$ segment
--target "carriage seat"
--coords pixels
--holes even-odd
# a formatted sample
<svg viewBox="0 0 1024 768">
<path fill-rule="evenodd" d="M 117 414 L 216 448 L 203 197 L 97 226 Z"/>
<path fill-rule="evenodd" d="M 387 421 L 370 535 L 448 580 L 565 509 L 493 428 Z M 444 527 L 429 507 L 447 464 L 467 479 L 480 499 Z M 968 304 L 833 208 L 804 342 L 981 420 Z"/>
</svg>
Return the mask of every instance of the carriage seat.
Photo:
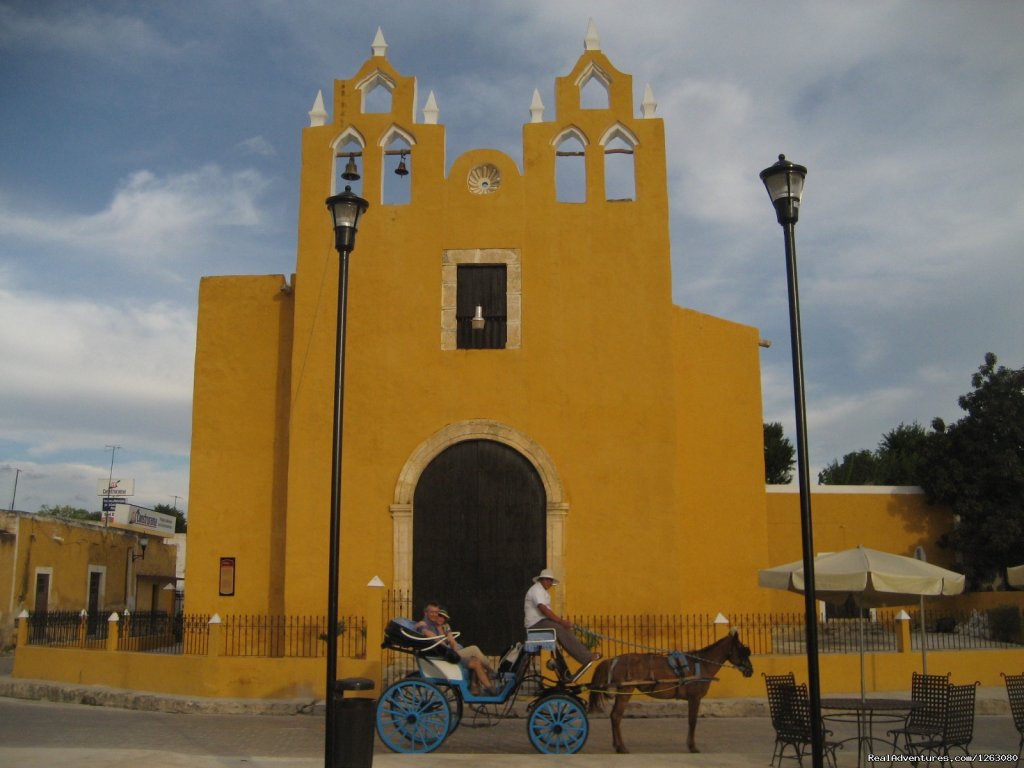
<svg viewBox="0 0 1024 768">
<path fill-rule="evenodd" d="M 408 653 L 439 659 L 456 664 L 461 660 L 454 650 L 444 643 L 444 638 L 424 635 L 415 629 L 417 623 L 407 618 L 395 618 L 389 621 L 385 629 L 382 647 Z"/>
<path fill-rule="evenodd" d="M 539 628 L 535 629 L 527 629 L 527 635 L 526 642 L 523 649 L 526 653 L 538 653 L 542 650 L 555 651 L 557 646 L 556 630 L 549 628 Z"/>
</svg>

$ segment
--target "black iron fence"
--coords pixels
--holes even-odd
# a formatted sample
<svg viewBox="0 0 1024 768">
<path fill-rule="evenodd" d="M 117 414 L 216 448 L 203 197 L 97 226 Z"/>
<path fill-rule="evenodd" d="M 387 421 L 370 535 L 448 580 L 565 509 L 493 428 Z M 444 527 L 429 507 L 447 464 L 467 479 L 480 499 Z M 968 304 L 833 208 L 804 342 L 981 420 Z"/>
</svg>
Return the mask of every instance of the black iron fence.
<svg viewBox="0 0 1024 768">
<path fill-rule="evenodd" d="M 101 646 L 105 644 L 107 635 L 107 622 L 92 622 L 84 611 L 50 611 L 33 614 L 28 619 L 28 641 L 30 645 L 89 647 L 96 645 Z"/>
<path fill-rule="evenodd" d="M 311 658 L 326 657 L 328 623 L 323 616 L 295 616 L 229 615 L 223 619 L 223 655 L 234 656 L 298 657 Z M 360 616 L 340 617 L 335 627 L 338 637 L 339 655 L 350 658 L 366 658 L 366 619 Z"/>
<path fill-rule="evenodd" d="M 930 605 L 925 611 L 925 639 L 928 649 L 955 650 L 1024 647 L 1021 629 L 1021 611 L 1013 606 L 998 609 L 953 611 Z M 900 624 L 891 611 L 871 618 L 835 618 L 817 623 L 819 653 L 856 653 L 862 648 L 868 652 L 892 652 L 897 650 Z M 732 625 L 740 628 L 741 639 L 757 654 L 805 654 L 805 621 L 803 613 L 785 614 L 753 614 L 735 614 L 730 617 Z M 912 648 L 921 648 L 920 609 L 909 609 Z"/>
<path fill-rule="evenodd" d="M 1014 648 L 1024 645 L 1024 618 L 1020 609 L 1013 605 L 998 606 L 984 610 L 977 609 L 957 611 L 943 610 L 940 605 L 932 605 L 925 608 L 925 640 L 927 649 L 952 650 L 971 648 Z M 907 610 L 912 617 L 912 643 L 914 648 L 921 648 L 921 620 L 920 609 Z"/>
<path fill-rule="evenodd" d="M 27 618 L 29 645 L 102 649 L 107 646 L 110 622 L 118 625 L 117 650 L 171 654 L 206 655 L 210 649 L 210 615 L 170 614 L 159 611 L 125 612 L 116 622 L 91 620 L 85 612 L 56 611 L 33 614 Z M 264 615 L 230 615 L 220 621 L 221 655 L 228 656 L 317 658 L 326 656 L 327 622 L 323 617 L 268 616 Z M 339 636 L 338 651 L 343 657 L 362 658 L 366 657 L 366 619 L 360 615 L 340 618 L 335 628 Z"/>
<path fill-rule="evenodd" d="M 412 597 L 410 592 L 394 590 L 386 590 L 382 599 L 380 620 L 382 628 L 392 619 L 397 617 L 412 618 L 413 614 Z M 409 654 L 395 651 L 385 647 L 382 652 L 382 674 L 385 686 L 411 673 L 416 667 L 414 658 Z"/>
<path fill-rule="evenodd" d="M 607 657 L 634 651 L 697 650 L 715 641 L 718 631 L 712 614 L 646 614 L 638 615 L 589 615 L 572 617 L 584 642 Z M 327 624 L 323 616 L 227 615 L 220 623 L 221 654 L 227 656 L 320 658 L 326 656 Z M 949 650 L 1024 647 L 1021 610 L 1011 605 L 989 610 L 952 611 L 929 605 L 925 614 L 925 641 L 928 650 Z M 207 654 L 210 649 L 210 616 L 194 614 L 155 612 L 126 612 L 119 621 L 118 649 L 169 654 Z M 833 618 L 817 623 L 819 653 L 895 652 L 899 646 L 900 624 L 889 611 L 864 619 Z M 728 626 L 739 630 L 740 638 L 756 654 L 800 655 L 805 653 L 805 623 L 803 613 L 782 614 L 751 613 L 729 615 Z M 52 611 L 28 616 L 28 644 L 103 649 L 108 643 L 109 622 L 80 611 Z M 339 654 L 349 658 L 366 658 L 367 622 L 365 616 L 342 616 L 337 624 Z M 382 628 L 390 618 L 413 616 L 410 595 L 389 590 L 383 597 L 379 620 Z M 412 656 L 385 649 L 382 659 L 386 679 L 396 679 L 415 668 Z M 919 610 L 909 608 L 912 649 L 921 647 Z"/>
<path fill-rule="evenodd" d="M 578 635 L 588 647 L 607 656 L 636 652 L 660 652 L 674 650 L 696 650 L 711 644 L 716 640 L 714 616 L 701 614 L 656 614 L 652 615 L 590 615 L 573 617 Z"/>
</svg>

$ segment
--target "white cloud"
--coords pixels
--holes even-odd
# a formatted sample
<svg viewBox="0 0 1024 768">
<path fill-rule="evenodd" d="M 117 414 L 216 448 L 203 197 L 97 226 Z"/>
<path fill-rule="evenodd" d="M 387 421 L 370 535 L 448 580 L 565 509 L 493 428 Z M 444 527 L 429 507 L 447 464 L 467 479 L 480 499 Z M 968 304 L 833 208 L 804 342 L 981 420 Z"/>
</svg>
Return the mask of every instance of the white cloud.
<svg viewBox="0 0 1024 768">
<path fill-rule="evenodd" d="M 277 154 L 273 145 L 269 140 L 262 136 L 254 136 L 244 140 L 238 144 L 238 149 L 245 154 L 250 154 L 265 157 L 272 157 Z"/>
<path fill-rule="evenodd" d="M 216 165 L 208 165 L 196 170 L 160 176 L 148 170 L 134 172 L 120 183 L 107 208 L 94 213 L 49 212 L 31 213 L 15 210 L 9 199 L 0 201 L 0 234 L 37 244 L 57 245 L 68 252 L 89 253 L 103 260 L 111 260 L 135 270 L 152 271 L 171 279 L 194 278 L 181 267 L 193 265 L 196 257 L 217 250 L 217 244 L 238 248 L 237 241 L 230 243 L 239 228 L 262 229 L 264 220 L 260 205 L 270 182 L 254 169 L 229 172 Z"/>
<path fill-rule="evenodd" d="M 98 446 L 115 439 L 133 443 L 135 450 L 160 451 L 183 455 L 188 451 L 195 330 L 194 312 L 170 305 L 135 305 L 130 302 L 95 302 L 23 292 L 4 285 L 0 290 L 0 357 L 9 362 L 0 381 L 0 398 L 6 405 L 0 416 L 0 430 L 6 440 L 28 446 L 26 453 L 39 456 Z"/>
</svg>

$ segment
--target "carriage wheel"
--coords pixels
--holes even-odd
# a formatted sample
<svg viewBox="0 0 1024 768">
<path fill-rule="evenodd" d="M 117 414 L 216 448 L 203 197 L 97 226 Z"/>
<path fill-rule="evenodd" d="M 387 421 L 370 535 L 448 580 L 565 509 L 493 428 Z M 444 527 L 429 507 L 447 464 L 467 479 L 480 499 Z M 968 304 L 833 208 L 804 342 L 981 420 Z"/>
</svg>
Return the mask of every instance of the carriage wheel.
<svg viewBox="0 0 1024 768">
<path fill-rule="evenodd" d="M 463 711 L 463 700 L 461 695 L 457 686 L 437 681 L 432 681 L 441 691 L 448 702 L 451 716 L 451 722 L 448 731 L 449 735 L 457 729 L 461 722 Z M 423 680 L 423 677 L 417 670 L 406 675 L 406 680 L 414 679 Z"/>
<path fill-rule="evenodd" d="M 528 735 L 533 746 L 540 752 L 548 754 L 573 754 L 581 750 L 588 738 L 589 726 L 586 714 L 581 704 L 574 699 L 566 696 L 555 695 L 545 698 L 539 702 L 530 715 L 528 721 Z"/>
<path fill-rule="evenodd" d="M 449 735 L 455 731 L 461 722 L 463 711 L 463 700 L 457 687 L 450 685 L 440 685 L 439 687 L 448 703 L 450 712 L 450 723 L 448 731 Z"/>
<path fill-rule="evenodd" d="M 403 753 L 428 753 L 439 747 L 450 731 L 452 718 L 448 700 L 439 688 L 432 684 L 421 680 L 403 680 L 392 685 L 384 693 L 377 704 L 377 732 L 384 744 L 393 751 Z"/>
</svg>

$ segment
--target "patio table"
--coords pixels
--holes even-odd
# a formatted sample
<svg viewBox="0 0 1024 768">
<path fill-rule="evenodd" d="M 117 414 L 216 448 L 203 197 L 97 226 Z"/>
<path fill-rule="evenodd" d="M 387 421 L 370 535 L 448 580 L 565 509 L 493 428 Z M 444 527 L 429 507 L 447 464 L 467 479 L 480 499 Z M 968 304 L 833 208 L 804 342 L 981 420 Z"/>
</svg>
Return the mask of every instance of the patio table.
<svg viewBox="0 0 1024 768">
<path fill-rule="evenodd" d="M 857 765 L 865 765 L 869 754 L 892 754 L 892 744 L 886 739 L 873 736 L 873 727 L 875 723 L 886 725 L 901 724 L 905 721 L 906 713 L 920 705 L 908 699 L 868 697 L 830 697 L 821 699 L 821 709 L 836 710 L 837 713 L 823 716 L 828 722 L 854 723 L 856 727 L 856 736 L 837 740 L 841 743 L 856 740 L 858 749 Z M 883 751 L 875 751 L 872 746 L 876 741 L 885 744 Z"/>
</svg>

